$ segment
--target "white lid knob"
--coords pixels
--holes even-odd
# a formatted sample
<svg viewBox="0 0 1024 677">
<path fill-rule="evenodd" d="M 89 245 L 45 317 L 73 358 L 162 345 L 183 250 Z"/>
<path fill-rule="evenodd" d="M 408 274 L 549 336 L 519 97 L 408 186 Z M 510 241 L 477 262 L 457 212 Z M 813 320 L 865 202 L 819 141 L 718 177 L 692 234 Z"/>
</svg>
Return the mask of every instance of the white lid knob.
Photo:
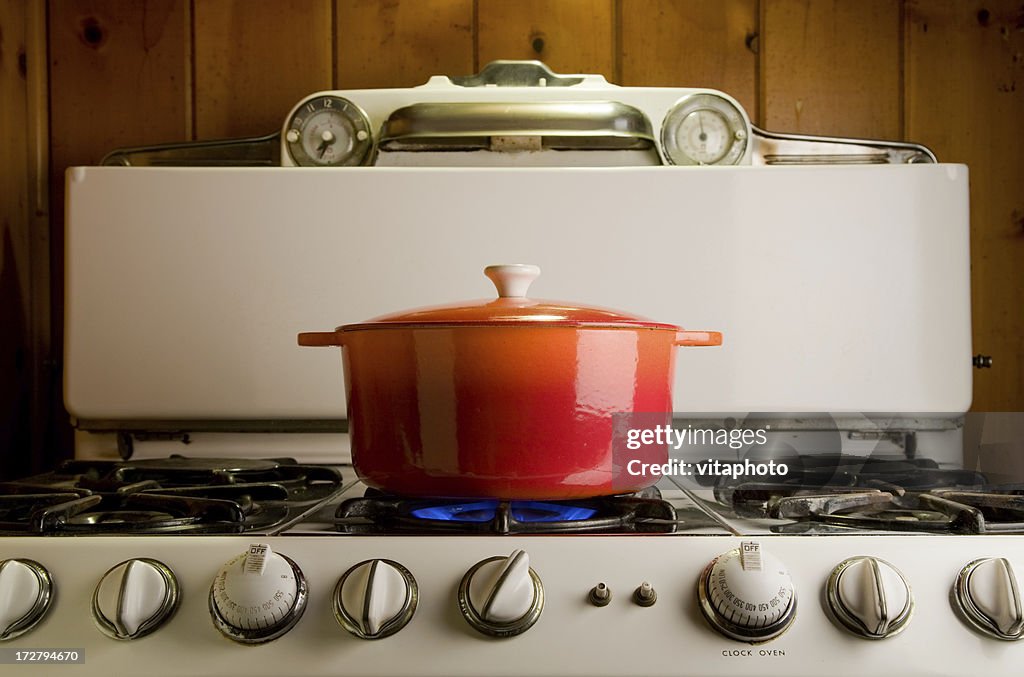
<svg viewBox="0 0 1024 677">
<path fill-rule="evenodd" d="M 500 298 L 525 298 L 531 284 L 540 274 L 540 269 L 537 265 L 523 264 L 488 265 L 484 270 L 484 274 L 494 283 Z"/>
</svg>

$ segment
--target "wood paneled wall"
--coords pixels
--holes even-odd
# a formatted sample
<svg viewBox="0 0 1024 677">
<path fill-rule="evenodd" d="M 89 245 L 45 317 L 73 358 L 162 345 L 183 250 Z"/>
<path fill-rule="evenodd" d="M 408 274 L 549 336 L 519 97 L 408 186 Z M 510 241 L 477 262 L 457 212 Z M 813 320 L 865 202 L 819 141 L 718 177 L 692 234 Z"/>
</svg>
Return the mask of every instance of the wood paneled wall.
<svg viewBox="0 0 1024 677">
<path fill-rule="evenodd" d="M 777 131 L 908 139 L 930 145 L 942 161 L 969 163 L 971 170 L 974 349 L 993 356 L 996 368 L 975 372 L 976 410 L 1024 410 L 1024 154 L 1021 141 L 1024 100 L 1024 4 L 1012 0 L 644 0 L 48 0 L 52 208 L 61 215 L 63 171 L 69 165 L 97 162 L 110 149 L 132 145 L 262 134 L 275 130 L 291 104 L 317 89 L 404 86 L 422 83 L 431 74 L 466 74 L 497 58 L 537 58 L 560 72 L 593 72 L 623 85 L 710 86 L 730 92 L 743 103 L 760 126 Z M 62 223 L 53 218 L 54 332 L 60 346 Z M 3 48 L 2 73 L 9 79 L 8 47 Z M 865 275 L 886 275 L 866 262 Z"/>
</svg>

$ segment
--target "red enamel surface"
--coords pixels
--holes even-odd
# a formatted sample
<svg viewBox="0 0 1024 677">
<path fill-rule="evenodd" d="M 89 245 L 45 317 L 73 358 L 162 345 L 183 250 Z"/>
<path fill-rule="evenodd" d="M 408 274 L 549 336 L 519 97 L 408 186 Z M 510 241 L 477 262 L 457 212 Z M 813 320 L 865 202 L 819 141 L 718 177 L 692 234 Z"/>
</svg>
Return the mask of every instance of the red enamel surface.
<svg viewBox="0 0 1024 677">
<path fill-rule="evenodd" d="M 565 302 L 516 297 L 502 297 L 421 308 L 387 315 L 357 324 L 338 328 L 343 331 L 369 328 L 379 325 L 500 324 L 536 324 L 614 326 L 677 329 L 674 325 L 659 323 L 621 311 L 595 306 L 584 306 Z"/>
<path fill-rule="evenodd" d="M 634 412 L 670 412 L 676 331 L 656 328 L 588 328 L 559 325 L 517 326 L 400 326 L 339 332 L 343 348 L 353 462 L 359 475 L 371 486 L 403 495 L 548 499 L 596 496 L 639 489 L 651 483 L 650 478 L 624 478 L 621 472 L 613 475 L 612 450 L 613 415 Z M 644 462 L 665 462 L 664 448 L 642 451 Z"/>
</svg>

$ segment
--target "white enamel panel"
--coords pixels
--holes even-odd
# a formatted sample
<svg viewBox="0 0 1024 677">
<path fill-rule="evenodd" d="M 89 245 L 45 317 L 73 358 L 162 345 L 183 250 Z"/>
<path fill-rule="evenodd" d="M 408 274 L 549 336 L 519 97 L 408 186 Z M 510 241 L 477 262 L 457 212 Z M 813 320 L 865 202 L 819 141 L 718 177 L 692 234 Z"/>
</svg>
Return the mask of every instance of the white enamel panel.
<svg viewBox="0 0 1024 677">
<path fill-rule="evenodd" d="M 339 350 L 298 348 L 294 336 L 407 308 L 494 295 L 493 286 L 480 272 L 488 263 L 535 262 L 544 272 L 529 289 L 532 296 L 613 307 L 691 328 L 723 331 L 723 347 L 680 349 L 675 382 L 677 411 L 963 411 L 969 407 L 971 391 L 967 169 L 959 165 L 826 167 L 468 169 L 464 168 L 72 168 L 68 175 L 67 292 L 64 399 L 73 416 L 89 419 L 297 419 L 341 417 L 345 407 Z"/>
</svg>

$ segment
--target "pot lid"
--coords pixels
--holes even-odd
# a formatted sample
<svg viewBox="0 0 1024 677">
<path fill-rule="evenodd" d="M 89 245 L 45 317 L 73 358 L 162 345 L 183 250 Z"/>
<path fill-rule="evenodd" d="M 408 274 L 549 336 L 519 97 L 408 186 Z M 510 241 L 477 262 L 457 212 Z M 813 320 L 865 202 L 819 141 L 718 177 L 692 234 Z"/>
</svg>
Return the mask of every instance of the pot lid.
<svg viewBox="0 0 1024 677">
<path fill-rule="evenodd" d="M 632 328 L 642 327 L 677 331 L 681 329 L 673 324 L 660 323 L 617 310 L 558 301 L 531 299 L 526 296 L 529 286 L 540 274 L 539 266 L 524 264 L 489 265 L 483 272 L 495 285 L 499 297 L 421 308 L 382 316 L 360 323 L 339 327 L 338 331 L 346 331 L 404 325 L 532 325 L 584 326 Z"/>
</svg>

